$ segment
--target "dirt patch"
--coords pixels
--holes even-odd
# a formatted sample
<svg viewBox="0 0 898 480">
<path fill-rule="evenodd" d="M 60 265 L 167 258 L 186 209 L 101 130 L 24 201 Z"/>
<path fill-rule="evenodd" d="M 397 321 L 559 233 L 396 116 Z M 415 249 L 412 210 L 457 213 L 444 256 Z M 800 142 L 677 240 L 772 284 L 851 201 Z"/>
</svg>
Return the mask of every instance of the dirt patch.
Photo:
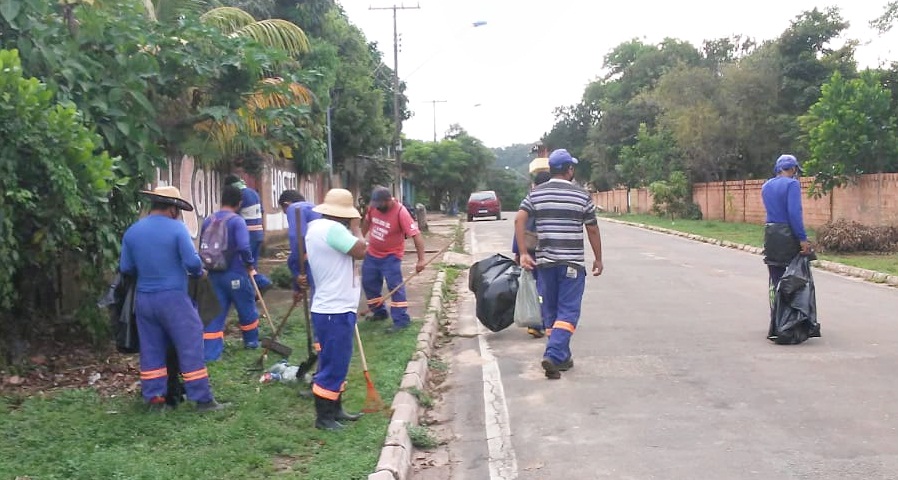
<svg viewBox="0 0 898 480">
<path fill-rule="evenodd" d="M 125 355 L 114 352 L 97 352 L 89 346 L 67 344 L 60 342 L 51 342 L 34 350 L 53 353 L 37 354 L 28 357 L 28 363 L 14 371 L 10 370 L 0 371 L 0 396 L 28 396 L 45 394 L 68 388 L 93 388 L 102 396 L 113 396 L 135 393 L 139 387 L 139 363 L 136 355 Z"/>
</svg>

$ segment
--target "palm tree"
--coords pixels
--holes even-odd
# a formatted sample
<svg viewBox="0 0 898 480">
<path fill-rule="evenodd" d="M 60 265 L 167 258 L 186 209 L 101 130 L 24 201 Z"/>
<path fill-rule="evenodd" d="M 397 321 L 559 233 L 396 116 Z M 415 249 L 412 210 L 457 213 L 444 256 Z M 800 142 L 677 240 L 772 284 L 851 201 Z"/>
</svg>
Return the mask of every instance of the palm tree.
<svg viewBox="0 0 898 480">
<path fill-rule="evenodd" d="M 194 130 L 208 136 L 208 142 L 215 157 L 222 159 L 233 158 L 255 149 L 255 143 L 249 140 L 265 137 L 271 122 L 278 120 L 267 121 L 258 114 L 268 108 L 282 108 L 292 105 L 310 106 L 315 101 L 313 93 L 305 86 L 297 83 L 285 84 L 280 77 L 264 77 L 259 79 L 258 89 L 245 95 L 244 105 L 236 109 L 235 114 L 222 119 L 205 119 L 192 125 Z M 217 28 L 228 36 L 248 38 L 263 46 L 284 51 L 295 61 L 298 57 L 310 51 L 310 43 L 303 30 L 291 22 L 280 19 L 268 19 L 259 21 L 242 9 L 226 6 L 209 9 L 209 2 L 202 0 L 143 0 L 149 18 L 159 22 L 172 22 L 185 13 L 197 13 L 208 10 L 198 16 L 203 23 Z M 287 158 L 292 157 L 290 147 L 283 145 L 273 145 L 274 149 Z M 189 93 L 192 103 L 203 96 L 201 91 L 195 90 Z"/>
</svg>

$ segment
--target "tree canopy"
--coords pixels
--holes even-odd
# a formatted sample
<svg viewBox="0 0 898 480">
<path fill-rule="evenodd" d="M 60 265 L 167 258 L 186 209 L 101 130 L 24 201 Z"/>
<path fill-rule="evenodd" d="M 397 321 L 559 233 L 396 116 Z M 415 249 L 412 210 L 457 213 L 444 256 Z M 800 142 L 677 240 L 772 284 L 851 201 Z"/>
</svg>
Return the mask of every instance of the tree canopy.
<svg viewBox="0 0 898 480">
<path fill-rule="evenodd" d="M 321 172 L 326 166 L 327 108 L 331 108 L 334 158 L 338 172 L 344 160 L 359 155 L 380 156 L 390 143 L 393 92 L 387 80 L 393 73 L 382 64 L 380 54 L 333 0 L 266 0 L 262 1 L 140 0 L 81 1 L 7 0 L 0 3 L 0 47 L 7 70 L 0 69 L 6 86 L 0 110 L 23 115 L 14 122 L 5 122 L 0 140 L 0 161 L 8 171 L 0 198 L 0 323 L 16 324 L 36 318 L 56 323 L 61 315 L 99 336 L 106 322 L 93 302 L 115 265 L 121 233 L 137 217 L 137 193 L 153 180 L 157 168 L 168 166 L 169 159 L 191 154 L 204 167 L 258 171 L 264 158 L 291 161 L 299 173 Z M 59 311 L 57 297 L 63 270 L 78 270 L 78 291 L 70 296 L 79 315 Z M 20 296 L 23 278 L 37 286 L 32 294 Z"/>
<path fill-rule="evenodd" d="M 825 193 L 860 172 L 871 173 L 897 171 L 893 121 L 898 104 L 898 63 L 886 68 L 858 71 L 854 56 L 856 41 L 842 37 L 849 26 L 835 7 L 800 12 L 777 38 L 761 41 L 741 36 L 705 40 L 700 47 L 670 37 L 654 45 L 635 38 L 612 48 L 603 58 L 604 75 L 587 85 L 578 104 L 558 107 L 554 127 L 541 138 L 550 149 L 566 147 L 581 160 L 577 177 L 588 178 L 593 187 L 602 190 L 623 186 L 645 186 L 668 178 L 671 173 L 682 169 L 689 182 L 769 177 L 773 160 L 781 153 L 794 153 L 806 164 L 806 174 L 818 176 L 818 193 Z M 890 2 L 875 25 L 886 31 L 896 19 L 896 2 Z"/>
</svg>

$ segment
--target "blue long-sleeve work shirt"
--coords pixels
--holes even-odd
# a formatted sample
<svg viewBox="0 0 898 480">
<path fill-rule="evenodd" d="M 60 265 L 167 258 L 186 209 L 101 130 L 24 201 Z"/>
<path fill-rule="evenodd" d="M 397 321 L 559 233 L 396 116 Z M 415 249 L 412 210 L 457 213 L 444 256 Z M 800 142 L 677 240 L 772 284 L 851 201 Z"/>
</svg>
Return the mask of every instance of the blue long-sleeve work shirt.
<svg viewBox="0 0 898 480">
<path fill-rule="evenodd" d="M 532 232 L 536 232 L 536 223 L 535 218 L 531 215 L 528 220 L 525 226 L 525 230 Z M 516 235 L 513 234 L 512 249 L 513 254 L 517 255 L 521 253 L 518 245 Z M 535 252 L 529 252 L 531 255 Z"/>
<path fill-rule="evenodd" d="M 203 266 L 185 225 L 181 222 L 162 215 L 152 214 L 140 220 L 128 228 L 123 238 L 120 259 L 120 272 L 137 277 L 137 291 L 147 293 L 175 290 L 187 291 L 187 273 L 201 276 Z"/>
<path fill-rule="evenodd" d="M 231 257 L 230 263 L 227 271 L 235 273 L 246 273 L 248 267 L 254 263 L 249 240 L 249 232 L 246 222 L 241 216 L 225 210 L 220 210 L 204 220 L 201 231 L 201 236 L 212 222 L 213 218 L 222 218 L 227 215 L 232 215 L 227 221 L 228 239 L 227 255 Z"/>
<path fill-rule="evenodd" d="M 762 186 L 761 195 L 766 211 L 766 223 L 781 223 L 789 225 L 794 236 L 800 241 L 807 241 L 807 236 L 803 222 L 802 198 L 800 184 L 797 179 L 784 176 L 778 176 L 769 180 Z"/>
<path fill-rule="evenodd" d="M 304 237 L 306 233 L 308 223 L 314 220 L 321 218 L 321 214 L 313 211 L 314 204 L 306 201 L 301 202 L 295 202 L 288 206 L 286 213 L 288 225 L 288 236 L 291 250 L 288 259 L 288 267 L 295 278 L 300 272 L 299 266 L 298 245 L 298 239 L 296 221 L 296 213 L 297 209 L 301 210 L 302 224 L 299 228 L 299 236 Z M 308 262 L 306 262 L 306 270 L 309 268 Z"/>
</svg>

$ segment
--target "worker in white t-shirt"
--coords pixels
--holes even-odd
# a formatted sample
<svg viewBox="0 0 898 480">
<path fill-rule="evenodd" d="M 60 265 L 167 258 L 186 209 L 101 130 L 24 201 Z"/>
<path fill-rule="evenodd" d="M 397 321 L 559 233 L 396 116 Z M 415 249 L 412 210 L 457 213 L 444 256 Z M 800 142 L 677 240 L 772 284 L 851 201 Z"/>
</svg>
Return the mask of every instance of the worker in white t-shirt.
<svg viewBox="0 0 898 480">
<path fill-rule="evenodd" d="M 318 370 L 313 378 L 312 391 L 315 400 L 316 416 L 315 428 L 334 430 L 344 427 L 339 421 L 354 421 L 360 416 L 347 414 L 343 409 L 341 398 L 353 351 L 353 340 L 361 285 L 353 260 L 362 260 L 365 256 L 367 246 L 359 226 L 360 216 L 351 193 L 344 189 L 331 189 L 326 195 L 323 203 L 313 208 L 323 217 L 309 222 L 305 238 L 308 258 L 315 281 L 311 311 L 313 327 L 321 347 L 318 362 Z"/>
</svg>

